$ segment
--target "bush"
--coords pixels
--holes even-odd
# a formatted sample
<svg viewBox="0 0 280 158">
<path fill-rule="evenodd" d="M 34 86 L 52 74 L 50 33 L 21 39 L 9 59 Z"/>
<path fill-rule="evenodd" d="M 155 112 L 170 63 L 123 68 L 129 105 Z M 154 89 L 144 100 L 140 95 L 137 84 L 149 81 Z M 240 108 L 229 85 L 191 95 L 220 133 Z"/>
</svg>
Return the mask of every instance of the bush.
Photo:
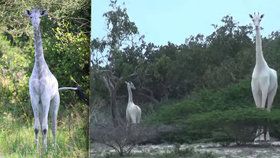
<svg viewBox="0 0 280 158">
<path fill-rule="evenodd" d="M 147 120 L 152 123 L 157 123 L 174 124 L 178 126 L 178 131 L 174 131 L 163 136 L 163 139 L 170 142 L 182 142 L 205 141 L 209 141 L 220 142 L 226 145 L 230 142 L 235 142 L 239 144 L 245 144 L 254 140 L 257 128 L 265 125 L 269 127 L 271 136 L 278 138 L 280 137 L 279 124 L 277 121 L 279 121 L 280 112 L 278 107 L 274 105 L 274 107 L 270 113 L 266 111 L 257 109 L 253 103 L 250 87 L 250 80 L 243 80 L 237 84 L 233 84 L 225 88 L 218 90 L 211 90 L 207 89 L 194 93 L 187 99 L 172 105 L 166 105 L 162 107 L 153 115 Z"/>
<path fill-rule="evenodd" d="M 110 124 L 104 125 L 95 125 L 95 127 L 91 130 L 91 134 L 93 141 L 104 144 L 114 149 L 121 156 L 130 154 L 131 150 L 139 143 L 143 141 L 145 141 L 151 137 L 155 137 L 156 135 L 155 130 L 148 129 L 142 126 L 138 125 L 127 126 L 127 125 L 123 123 L 124 124 L 119 124 L 118 126 L 114 126 Z"/>
<path fill-rule="evenodd" d="M 178 121 L 176 131 L 172 131 L 168 133 L 161 135 L 162 139 L 166 141 L 171 142 L 190 143 L 195 141 L 218 142 L 222 143 L 223 145 L 227 145 L 232 142 L 239 144 L 245 144 L 253 142 L 256 137 L 256 132 L 259 127 L 265 126 L 269 128 L 270 134 L 272 137 L 279 138 L 280 136 L 279 124 L 280 120 L 280 115 L 279 117 L 280 110 L 276 109 L 271 112 L 267 112 L 266 110 L 257 109 L 254 107 L 250 107 L 248 108 L 239 108 L 225 111 L 219 110 L 208 112 L 192 114 L 185 120 Z"/>
<path fill-rule="evenodd" d="M 217 90 L 212 90 L 206 89 L 195 92 L 188 98 L 172 105 L 165 105 L 160 108 L 154 115 L 150 116 L 149 120 L 152 122 L 159 122 L 168 124 L 175 123 L 181 123 L 182 120 L 188 119 L 191 114 L 201 113 L 213 111 L 218 110 L 226 110 L 238 108 L 243 107 L 253 107 L 253 101 L 250 88 L 250 80 L 244 80 L 237 84 L 233 84 L 225 88 Z"/>
<path fill-rule="evenodd" d="M 128 126 L 123 122 L 118 125 L 119 126 L 114 126 L 111 124 L 95 124 L 93 128 L 91 130 L 91 138 L 93 142 L 104 144 L 112 148 L 121 156 L 125 155 L 129 155 L 131 151 L 136 145 L 150 142 L 156 140 L 162 133 L 169 132 L 174 129 L 172 128 L 174 127 L 166 126 L 151 126 L 140 124 L 133 124 Z"/>
</svg>

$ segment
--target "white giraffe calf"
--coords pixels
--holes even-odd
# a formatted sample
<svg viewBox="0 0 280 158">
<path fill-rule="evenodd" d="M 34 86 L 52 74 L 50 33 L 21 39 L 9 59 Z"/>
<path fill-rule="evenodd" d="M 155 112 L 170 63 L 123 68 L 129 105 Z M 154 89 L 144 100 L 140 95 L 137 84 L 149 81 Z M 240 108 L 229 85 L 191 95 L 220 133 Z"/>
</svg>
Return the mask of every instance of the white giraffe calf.
<svg viewBox="0 0 280 158">
<path fill-rule="evenodd" d="M 129 82 L 125 81 L 126 85 L 127 83 L 128 97 L 128 103 L 126 111 L 126 119 L 128 124 L 133 123 L 133 124 L 140 123 L 141 117 L 141 111 L 140 107 L 134 104 L 133 102 L 133 98 L 131 89 L 136 89 L 132 82 Z"/>
</svg>

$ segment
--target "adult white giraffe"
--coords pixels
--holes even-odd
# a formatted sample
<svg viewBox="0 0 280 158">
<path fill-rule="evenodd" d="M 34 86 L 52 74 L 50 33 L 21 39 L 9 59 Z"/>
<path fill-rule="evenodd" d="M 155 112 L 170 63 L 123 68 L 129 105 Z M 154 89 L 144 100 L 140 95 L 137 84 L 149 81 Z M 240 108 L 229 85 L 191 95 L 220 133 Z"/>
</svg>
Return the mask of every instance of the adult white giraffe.
<svg viewBox="0 0 280 158">
<path fill-rule="evenodd" d="M 80 86 L 74 87 L 64 87 L 58 88 L 58 82 L 54 75 L 50 71 L 46 62 L 44 58 L 40 25 L 40 17 L 47 15 L 46 10 L 34 9 L 26 11 L 27 16 L 29 16 L 33 27 L 34 35 L 35 59 L 34 65 L 31 76 L 29 80 L 29 90 L 34 117 L 35 121 L 34 125 L 35 139 L 35 144 L 38 151 L 38 136 L 40 126 L 43 137 L 42 138 L 43 144 L 45 151 L 47 148 L 47 141 L 48 119 L 49 110 L 52 116 L 52 127 L 53 141 L 55 146 L 56 144 L 57 116 L 60 102 L 60 98 L 59 91 L 64 90 L 75 90 L 79 98 L 89 104 L 87 99 Z"/>
<path fill-rule="evenodd" d="M 27 10 L 26 13 L 29 17 L 31 21 L 33 27 L 34 35 L 35 59 L 34 65 L 31 76 L 29 80 L 29 90 L 32 107 L 34 115 L 34 121 L 35 143 L 38 151 L 38 133 L 41 126 L 42 138 L 43 146 L 46 151 L 47 149 L 47 142 L 48 120 L 49 110 L 52 116 L 52 131 L 54 144 L 56 144 L 56 138 L 57 118 L 58 108 L 59 110 L 60 99 L 58 87 L 58 82 L 54 75 L 51 72 L 45 60 L 43 52 L 42 40 L 40 26 L 40 18 L 48 14 L 45 10 L 35 9 Z"/>
<path fill-rule="evenodd" d="M 132 93 L 131 89 L 136 89 L 133 83 L 131 82 L 129 82 L 125 81 L 126 85 L 127 83 L 128 97 L 128 103 L 126 111 L 126 119 L 128 124 L 130 123 L 137 124 L 135 123 L 140 123 L 141 117 L 141 111 L 140 107 L 134 104 L 133 99 Z"/>
<path fill-rule="evenodd" d="M 258 109 L 259 108 L 266 109 L 267 111 L 271 110 L 274 97 L 275 97 L 278 85 L 277 80 L 277 73 L 274 69 L 270 68 L 264 58 L 262 48 L 262 44 L 260 32 L 260 23 L 264 15 L 256 14 L 254 12 L 254 15 L 249 14 L 249 15 L 252 19 L 256 32 L 256 64 L 253 71 L 251 85 L 253 95 L 255 103 Z M 256 138 L 256 140 L 270 140 L 269 132 L 267 130 L 266 132 L 266 136 L 263 135 L 265 134 L 261 134 L 259 138 Z M 265 131 L 264 132 L 263 129 L 257 131 L 257 134 L 265 132 Z"/>
</svg>

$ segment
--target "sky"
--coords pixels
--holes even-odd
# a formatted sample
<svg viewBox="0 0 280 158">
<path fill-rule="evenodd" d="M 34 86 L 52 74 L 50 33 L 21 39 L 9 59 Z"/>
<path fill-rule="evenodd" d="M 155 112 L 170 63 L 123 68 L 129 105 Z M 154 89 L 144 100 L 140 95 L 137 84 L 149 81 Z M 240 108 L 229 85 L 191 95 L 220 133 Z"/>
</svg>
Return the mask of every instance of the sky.
<svg viewBox="0 0 280 158">
<path fill-rule="evenodd" d="M 248 15 L 257 12 L 264 14 L 264 18 L 261 22 L 261 26 L 263 29 L 261 32 L 262 36 L 268 36 L 273 31 L 280 31 L 280 8 L 279 10 L 280 0 L 118 0 L 118 4 L 125 2 L 124 8 L 125 6 L 127 8 L 127 12 L 131 21 L 135 22 L 140 34 L 141 35 L 145 35 L 145 42 L 151 42 L 157 45 L 165 45 L 169 41 L 175 44 L 183 44 L 186 38 L 192 35 L 196 35 L 199 33 L 208 36 L 215 30 L 211 24 L 215 24 L 222 25 L 221 19 L 225 16 L 228 15 L 232 16 L 235 22 L 239 22 L 239 25 L 248 25 L 252 22 Z M 106 22 L 103 14 L 110 10 L 109 4 L 111 0 L 92 0 L 92 12 L 91 37 L 92 39 L 97 37 L 101 38 L 106 36 Z"/>
</svg>

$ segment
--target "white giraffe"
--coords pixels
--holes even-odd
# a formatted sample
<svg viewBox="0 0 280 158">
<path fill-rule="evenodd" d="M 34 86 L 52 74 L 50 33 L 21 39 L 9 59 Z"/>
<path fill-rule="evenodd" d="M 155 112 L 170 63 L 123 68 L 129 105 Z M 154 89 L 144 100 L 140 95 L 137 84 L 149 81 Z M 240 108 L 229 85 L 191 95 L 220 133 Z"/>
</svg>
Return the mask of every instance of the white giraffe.
<svg viewBox="0 0 280 158">
<path fill-rule="evenodd" d="M 35 121 L 34 125 L 35 139 L 35 144 L 38 151 L 38 133 L 41 126 L 42 138 L 43 146 L 46 151 L 47 149 L 47 141 L 48 119 L 49 110 L 52 116 L 52 132 L 54 144 L 56 144 L 57 117 L 60 101 L 58 86 L 58 82 L 54 75 L 51 72 L 45 60 L 43 52 L 42 40 L 40 26 L 40 17 L 47 15 L 46 10 L 35 9 L 30 10 L 32 11 L 28 10 L 26 12 L 30 19 L 33 27 L 34 33 L 35 60 L 34 65 L 31 76 L 29 80 L 29 89 L 31 102 Z"/>
<path fill-rule="evenodd" d="M 264 58 L 262 48 L 262 44 L 260 32 L 260 23 L 264 15 L 259 15 L 254 13 L 254 15 L 249 14 L 249 15 L 252 19 L 256 32 L 256 64 L 254 68 L 252 76 L 251 87 L 255 103 L 257 108 L 267 109 L 265 110 L 269 111 L 271 110 L 274 97 L 275 97 L 278 85 L 277 80 L 277 73 L 274 69 L 270 68 Z M 265 138 L 264 135 L 265 134 L 261 134 L 260 137 L 256 138 L 256 140 L 270 140 L 269 132 L 267 130 Z M 257 131 L 257 134 L 261 132 L 263 133 L 263 130 L 263 129 Z"/>
<path fill-rule="evenodd" d="M 128 103 L 126 111 L 126 119 L 128 124 L 133 123 L 133 124 L 138 123 L 140 123 L 141 117 L 141 111 L 140 107 L 134 104 L 133 100 L 132 91 L 131 89 L 136 89 L 133 83 L 131 82 L 129 82 L 125 81 L 126 85 L 127 83 L 128 97 Z"/>
</svg>

